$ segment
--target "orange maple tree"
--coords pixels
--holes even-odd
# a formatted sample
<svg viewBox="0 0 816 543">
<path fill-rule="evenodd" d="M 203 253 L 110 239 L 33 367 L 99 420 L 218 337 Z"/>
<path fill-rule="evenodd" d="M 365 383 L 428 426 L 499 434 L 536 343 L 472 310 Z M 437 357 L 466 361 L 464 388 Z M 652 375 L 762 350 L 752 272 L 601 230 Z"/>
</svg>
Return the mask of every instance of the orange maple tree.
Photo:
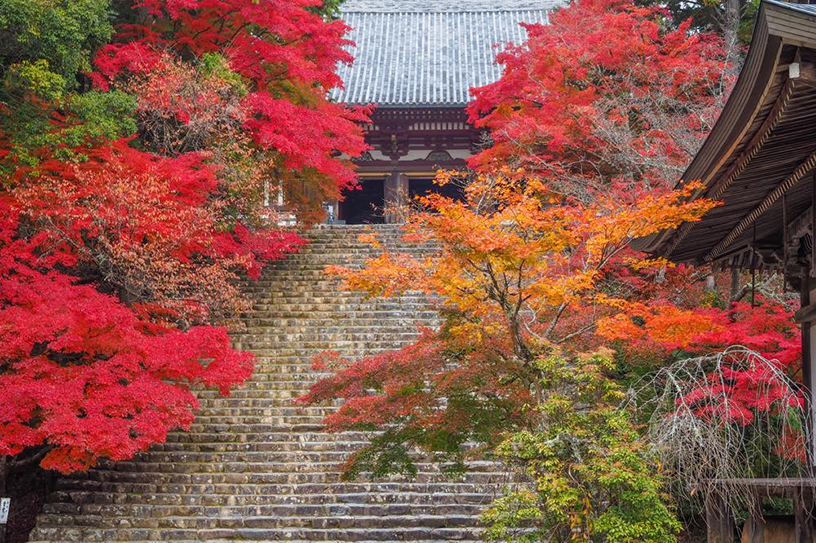
<svg viewBox="0 0 816 543">
<path fill-rule="evenodd" d="M 545 392 L 538 360 L 553 349 L 572 350 L 594 347 L 592 337 L 584 333 L 596 326 L 598 319 L 617 311 L 604 292 L 608 275 L 621 265 L 639 269 L 666 265 L 629 249 L 630 240 L 698 219 L 716 204 L 706 200 L 684 201 L 696 185 L 662 195 L 645 197 L 634 207 L 607 199 L 588 206 L 560 197 L 538 179 L 508 174 L 475 176 L 467 186 L 463 201 L 433 193 L 420 199 L 423 208 L 410 215 L 405 226 L 407 240 L 439 246 L 439 253 L 421 260 L 405 253 L 384 252 L 360 270 L 333 267 L 326 271 L 342 276 L 346 288 L 368 292 L 372 296 L 391 296 L 419 290 L 438 303 L 446 324 L 438 331 L 426 330 L 414 346 L 360 360 L 317 383 L 302 401 L 313 402 L 337 398 L 346 399 L 339 411 L 326 419 L 331 429 L 390 424 L 400 424 L 403 437 L 426 446 L 445 433 L 448 444 L 460 444 L 477 435 L 491 441 L 508 428 L 501 424 L 488 428 L 488 418 L 525 417 L 524 406 L 541 402 Z M 317 363 L 335 365 L 342 362 L 329 352 Z M 449 175 L 441 175 L 437 183 L 450 182 Z"/>
</svg>

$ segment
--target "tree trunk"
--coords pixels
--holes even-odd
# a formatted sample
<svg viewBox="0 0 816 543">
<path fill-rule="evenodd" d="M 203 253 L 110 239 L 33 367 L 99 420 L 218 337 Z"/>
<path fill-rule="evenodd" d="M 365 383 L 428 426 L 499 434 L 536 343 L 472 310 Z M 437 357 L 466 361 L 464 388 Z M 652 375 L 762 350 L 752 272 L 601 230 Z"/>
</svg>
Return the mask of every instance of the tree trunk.
<svg viewBox="0 0 816 543">
<path fill-rule="evenodd" d="M 737 297 L 740 292 L 740 286 L 741 272 L 738 267 L 733 267 L 731 270 L 730 294 L 729 298 L 731 302 L 737 301 Z"/>
<path fill-rule="evenodd" d="M 716 277 L 712 272 L 706 276 L 705 291 L 708 292 L 712 292 L 717 293 L 717 286 Z"/>
<path fill-rule="evenodd" d="M 741 18 L 741 13 L 740 0 L 724 0 L 724 13 L 721 23 L 722 27 L 721 30 L 725 41 L 727 65 L 726 70 L 730 73 L 736 74 L 740 66 L 739 29 Z"/>
</svg>

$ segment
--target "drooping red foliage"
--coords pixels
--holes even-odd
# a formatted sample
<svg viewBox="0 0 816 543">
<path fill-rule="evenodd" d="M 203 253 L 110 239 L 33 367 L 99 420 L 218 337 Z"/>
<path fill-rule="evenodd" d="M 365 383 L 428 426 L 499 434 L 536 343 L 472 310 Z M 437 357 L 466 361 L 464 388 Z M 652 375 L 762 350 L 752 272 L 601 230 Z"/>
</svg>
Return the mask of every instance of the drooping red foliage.
<svg viewBox="0 0 816 543">
<path fill-rule="evenodd" d="M 733 422 L 744 425 L 749 424 L 754 420 L 753 410 L 766 412 L 775 408 L 780 399 L 787 401 L 791 394 L 788 384 L 781 380 L 781 376 L 796 377 L 801 367 L 801 334 L 793 318 L 793 311 L 784 305 L 761 297 L 758 306 L 743 302 L 733 303 L 729 309 L 702 306 L 683 309 L 663 301 L 654 301 L 648 304 L 627 304 L 624 313 L 599 321 L 599 334 L 607 339 L 620 341 L 626 351 L 666 357 L 670 351 L 680 350 L 687 356 L 698 356 L 721 352 L 731 346 L 743 346 L 770 361 L 771 365 L 745 364 L 739 357 L 729 357 L 724 360 L 722 369 L 710 381 L 698 383 L 683 399 L 690 405 L 701 404 L 699 416 L 710 416 L 712 410 L 728 408 L 733 411 L 727 418 Z"/>
</svg>

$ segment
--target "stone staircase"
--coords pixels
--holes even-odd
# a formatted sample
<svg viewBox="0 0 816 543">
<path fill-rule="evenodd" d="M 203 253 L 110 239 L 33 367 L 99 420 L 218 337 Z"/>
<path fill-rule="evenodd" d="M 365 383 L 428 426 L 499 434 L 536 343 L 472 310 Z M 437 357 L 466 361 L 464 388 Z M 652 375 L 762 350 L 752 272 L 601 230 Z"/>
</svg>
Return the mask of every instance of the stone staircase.
<svg viewBox="0 0 816 543">
<path fill-rule="evenodd" d="M 246 317 L 246 328 L 234 337 L 237 347 L 254 352 L 259 360 L 253 378 L 227 399 L 207 390 L 199 394 L 202 407 L 190 432 L 174 432 L 166 442 L 128 462 L 103 464 L 90 472 L 62 478 L 39 518 L 29 541 L 369 541 L 476 541 L 480 536 L 478 514 L 507 483 L 509 477 L 491 462 L 474 462 L 463 479 L 451 479 L 432 464 L 420 462 L 418 477 L 340 482 L 340 464 L 365 443 L 366 434 L 354 432 L 335 434 L 321 432 L 321 419 L 335 407 L 308 407 L 292 405 L 321 374 L 310 370 L 313 355 L 329 348 L 352 358 L 402 346 L 416 338 L 416 324 L 434 325 L 438 317 L 421 297 L 408 295 L 398 299 L 364 300 L 360 294 L 340 291 L 337 280 L 322 273 L 327 264 L 358 266 L 377 251 L 356 239 L 364 227 L 324 226 L 309 232 L 310 243 L 303 251 L 269 267 L 260 281 L 247 284 L 255 311 Z M 405 246 L 394 226 L 375 226 L 383 245 L 418 252 L 432 250 Z"/>
</svg>

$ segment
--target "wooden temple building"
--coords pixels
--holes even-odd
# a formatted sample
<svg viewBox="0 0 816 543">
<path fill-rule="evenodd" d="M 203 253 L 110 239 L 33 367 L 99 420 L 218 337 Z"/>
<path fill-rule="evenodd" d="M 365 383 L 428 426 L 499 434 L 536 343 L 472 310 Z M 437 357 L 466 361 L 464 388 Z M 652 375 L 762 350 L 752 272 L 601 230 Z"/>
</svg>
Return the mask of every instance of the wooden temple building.
<svg viewBox="0 0 816 543">
<path fill-rule="evenodd" d="M 762 0 L 748 54 L 737 83 L 716 125 L 682 177 L 682 182 L 700 180 L 705 185 L 696 196 L 719 200 L 723 205 L 712 210 L 699 222 L 691 223 L 642 241 L 640 248 L 675 261 L 743 269 L 775 269 L 785 274 L 788 286 L 801 292 L 802 309 L 796 314 L 802 328 L 802 375 L 806 389 L 813 392 L 816 381 L 816 231 L 816 57 L 816 5 L 785 3 L 774 0 Z M 813 542 L 813 501 L 816 479 L 763 479 L 740 481 L 760 495 L 781 495 L 793 498 L 796 512 L 796 541 Z M 729 516 L 720 508 L 708 507 L 708 541 L 722 543 L 734 541 L 734 528 Z M 808 462 L 811 474 L 816 463 L 816 442 L 813 431 L 816 415 L 812 394 L 807 403 L 808 429 Z"/>
<path fill-rule="evenodd" d="M 350 37 L 356 44 L 354 65 L 340 67 L 339 74 L 344 82 L 344 88 L 333 89 L 330 97 L 337 102 L 376 106 L 371 125 L 367 126 L 367 141 L 372 149 L 359 160 L 360 189 L 348 192 L 343 201 L 328 203 L 331 220 L 352 224 L 400 221 L 399 217 L 382 213 L 385 204 L 404 201 L 414 195 L 438 189 L 431 183 L 438 169 L 464 169 L 466 160 L 484 143 L 485 136 L 468 123 L 465 108 L 470 99 L 469 89 L 493 82 L 500 77 L 502 68 L 494 62 L 500 47 L 508 43 L 523 43 L 527 32 L 519 23 L 548 23 L 548 14 L 562 0 L 347 0 L 342 6 L 340 15 L 352 29 Z"/>
</svg>

